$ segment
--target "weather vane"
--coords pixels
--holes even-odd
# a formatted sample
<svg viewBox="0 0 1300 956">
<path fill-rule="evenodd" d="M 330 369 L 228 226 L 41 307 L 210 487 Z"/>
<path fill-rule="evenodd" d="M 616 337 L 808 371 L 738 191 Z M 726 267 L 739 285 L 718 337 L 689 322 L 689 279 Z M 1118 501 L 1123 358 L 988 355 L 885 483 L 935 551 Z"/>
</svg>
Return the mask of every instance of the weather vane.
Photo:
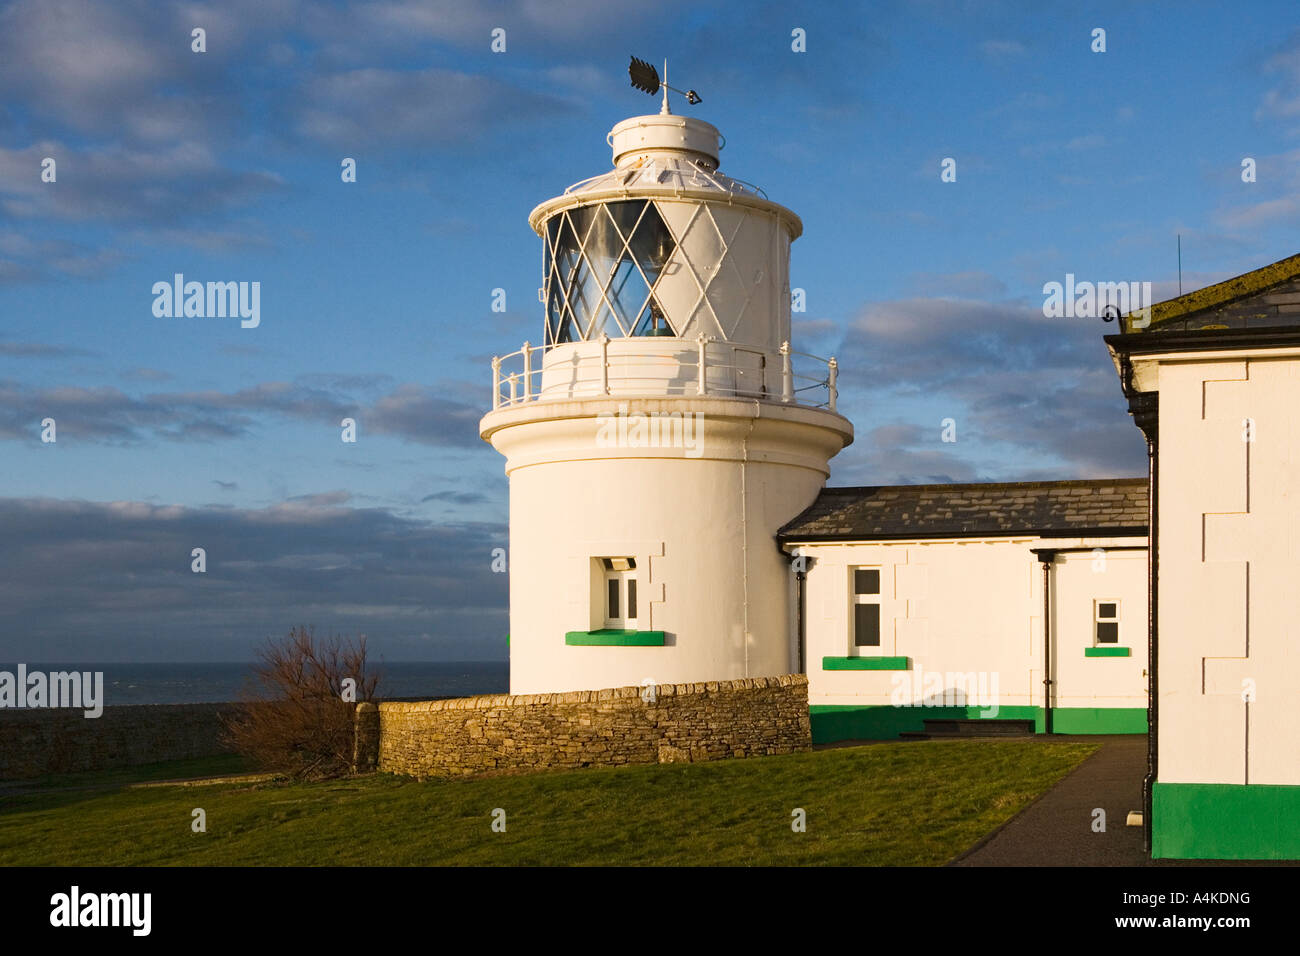
<svg viewBox="0 0 1300 956">
<path fill-rule="evenodd" d="M 667 94 L 669 89 L 685 97 L 689 104 L 694 105 L 701 102 L 701 98 L 696 91 L 689 89 L 684 91 L 671 86 L 666 81 L 668 73 L 667 59 L 664 63 L 664 81 L 661 82 L 657 70 L 651 63 L 632 56 L 628 70 L 632 87 L 652 95 L 656 94 L 662 86 L 664 93 L 663 103 L 661 113 L 670 113 Z"/>
</svg>

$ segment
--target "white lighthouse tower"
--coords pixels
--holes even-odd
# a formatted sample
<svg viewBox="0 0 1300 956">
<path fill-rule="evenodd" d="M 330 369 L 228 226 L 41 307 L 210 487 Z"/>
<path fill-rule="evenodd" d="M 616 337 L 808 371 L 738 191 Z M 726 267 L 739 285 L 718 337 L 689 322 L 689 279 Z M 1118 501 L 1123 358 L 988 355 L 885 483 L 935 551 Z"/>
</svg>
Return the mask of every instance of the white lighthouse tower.
<svg viewBox="0 0 1300 956">
<path fill-rule="evenodd" d="M 671 114 L 665 97 L 663 113 L 625 119 L 608 134 L 614 169 L 576 184 L 532 210 L 528 222 L 543 240 L 543 341 L 493 360 L 493 410 L 481 419 L 480 434 L 505 456 L 510 493 L 509 535 L 511 694 L 774 676 L 798 670 L 790 566 L 774 540 L 777 529 L 811 503 L 828 476 L 828 460 L 853 440 L 852 424 L 836 412 L 836 364 L 791 350 L 789 248 L 802 231 L 800 218 L 755 187 L 718 172 L 721 134 L 708 122 Z"/>
</svg>

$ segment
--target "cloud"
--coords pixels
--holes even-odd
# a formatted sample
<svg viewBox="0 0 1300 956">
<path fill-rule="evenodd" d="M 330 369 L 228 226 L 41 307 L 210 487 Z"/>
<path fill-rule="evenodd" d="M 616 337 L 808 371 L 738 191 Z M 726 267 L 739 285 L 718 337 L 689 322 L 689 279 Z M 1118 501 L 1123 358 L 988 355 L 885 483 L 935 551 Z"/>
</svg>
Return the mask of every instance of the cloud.
<svg viewBox="0 0 1300 956">
<path fill-rule="evenodd" d="M 84 278 L 101 278 L 128 257 L 120 250 L 112 248 L 93 248 L 79 242 L 57 239 L 34 239 L 14 231 L 0 232 L 0 254 L 9 257 L 6 261 L 17 267 L 11 276 L 0 276 L 0 281 L 19 282 L 63 277 Z"/>
<path fill-rule="evenodd" d="M 152 94 L 164 80 L 179 73 L 185 34 L 176 35 L 170 43 L 160 42 L 166 31 L 158 16 L 142 16 L 142 6 L 130 3 L 109 4 L 74 0 L 17 0 L 0 12 L 0 60 L 6 63 L 0 90 L 7 97 L 28 103 L 78 129 L 104 130 L 121 129 L 126 116 L 143 118 L 148 112 L 124 111 L 124 104 Z"/>
<path fill-rule="evenodd" d="M 1096 133 L 1091 133 L 1081 136 L 1075 137 L 1066 142 L 1065 147 L 1066 151 L 1077 151 L 1100 148 L 1106 145 L 1107 141 L 1104 135 Z"/>
<path fill-rule="evenodd" d="M 0 11 L 0 59 L 7 67 L 0 75 L 0 98 L 27 106 L 43 127 L 58 126 L 80 134 L 138 144 L 162 144 L 180 141 L 214 144 L 226 138 L 242 117 L 242 99 L 229 93 L 240 88 L 254 40 L 293 23 L 298 0 L 224 0 L 220 3 L 158 2 L 148 0 L 15 0 Z M 207 31 L 207 53 L 194 53 L 191 48 L 191 30 L 198 25 Z"/>
<path fill-rule="evenodd" d="M 448 490 L 427 495 L 420 499 L 421 503 L 425 503 L 433 501 L 444 502 L 457 505 L 468 505 L 480 503 L 488 500 L 488 496 L 476 491 L 462 492 Z"/>
<path fill-rule="evenodd" d="M 493 76 L 476 75 L 435 68 L 408 71 L 374 68 L 365 68 L 309 78 L 293 98 L 294 128 L 303 137 L 347 151 L 388 147 L 453 146 L 473 140 L 495 127 L 560 115 L 567 107 L 562 99 L 513 86 Z"/>
<path fill-rule="evenodd" d="M 894 423 L 878 426 L 855 436 L 856 454 L 835 461 L 835 485 L 872 485 L 963 482 L 978 480 L 979 476 L 975 466 L 959 457 L 955 444 L 941 443 L 939 425 L 929 429 L 910 423 Z"/>
<path fill-rule="evenodd" d="M 161 370 L 144 367 L 140 367 L 120 373 L 122 378 L 129 381 L 137 381 L 158 382 L 170 380 L 174 377 L 171 373 Z"/>
<path fill-rule="evenodd" d="M 368 412 L 367 421 L 371 430 L 377 433 L 395 435 L 421 444 L 458 446 L 475 448 L 483 446 L 478 431 L 478 423 L 482 415 L 482 408 L 442 398 L 440 389 L 416 385 L 404 385 L 379 400 Z"/>
<path fill-rule="evenodd" d="M 1253 229 L 1276 223 L 1300 223 L 1300 196 L 1286 196 L 1262 201 L 1235 209 L 1226 210 L 1216 217 L 1216 221 L 1226 228 L 1234 230 Z"/>
<path fill-rule="evenodd" d="M 792 324 L 792 333 L 797 338 L 807 337 L 818 338 L 826 336 L 834 332 L 837 328 L 837 324 L 834 320 L 827 318 L 794 320 Z"/>
<path fill-rule="evenodd" d="M 348 503 L 352 498 L 351 493 L 345 490 L 336 490 L 329 492 L 323 492 L 294 496 L 287 499 L 280 507 L 285 508 L 296 508 L 315 509 L 340 507 Z"/>
<path fill-rule="evenodd" d="M 937 273 L 921 272 L 913 273 L 908 279 L 908 286 L 915 294 L 923 296 L 932 296 L 950 295 L 962 297 L 983 297 L 992 298 L 1005 295 L 1007 290 L 1004 282 L 991 274 L 980 270 L 973 270 L 957 273 Z"/>
<path fill-rule="evenodd" d="M 506 29 L 507 54 L 516 50 L 541 48 L 589 53 L 598 41 L 624 37 L 644 22 L 673 22 L 686 4 L 680 0 L 665 0 L 655 5 L 630 6 L 599 0 L 567 0 L 563 5 L 531 0 L 496 0 L 490 3 L 465 3 L 460 0 L 376 0 L 352 4 L 340 9 L 311 3 L 304 5 L 299 16 L 303 30 L 328 60 L 352 61 L 381 59 L 379 54 L 426 48 L 430 43 L 455 46 L 488 54 L 494 28 Z"/>
<path fill-rule="evenodd" d="M 38 281 L 41 277 L 41 273 L 33 267 L 8 260 L 0 259 L 0 283 L 8 285 Z"/>
<path fill-rule="evenodd" d="M 1024 476 L 1022 460 L 1054 461 L 1055 477 L 1088 477 L 1142 473 L 1145 467 L 1144 445 L 1129 416 L 1101 336 L 1111 329 L 1098 319 L 1045 319 L 1039 306 L 946 299 L 914 299 L 872 304 L 858 316 L 839 351 L 845 408 L 860 402 L 866 410 L 901 404 L 928 422 L 921 433 L 883 433 L 876 438 L 892 442 L 884 449 L 848 450 L 845 467 L 866 455 L 866 462 L 888 460 L 891 452 L 908 466 L 929 474 L 961 474 L 953 455 L 987 477 L 1009 480 Z M 941 431 L 934 407 L 956 420 L 958 441 L 946 449 L 937 446 Z"/>
<path fill-rule="evenodd" d="M 981 52 L 990 59 L 997 60 L 1009 59 L 1025 55 L 1028 51 L 1023 44 L 1015 40 L 995 40 L 984 41 L 980 46 Z"/>
<path fill-rule="evenodd" d="M 133 149 L 117 146 L 98 148 L 72 148 L 53 141 L 41 141 L 23 149 L 0 149 L 0 206 L 16 218 L 48 217 L 62 220 L 167 225 L 207 218 L 284 187 L 284 182 L 278 174 L 262 171 L 228 170 L 207 147 L 195 142 L 181 142 L 159 148 Z M 56 159 L 58 180 L 54 183 L 42 183 L 36 173 L 44 156 Z"/>
<path fill-rule="evenodd" d="M 308 373 L 298 377 L 295 381 L 316 388 L 351 391 L 368 391 L 392 384 L 393 379 L 390 375 L 383 373 L 346 374 L 332 373 Z"/>
<path fill-rule="evenodd" d="M 0 341 L 0 357 L 25 358 L 58 359 L 87 356 L 95 354 L 86 350 L 74 347 L 42 343 L 24 342 L 12 342 Z"/>
<path fill-rule="evenodd" d="M 133 233 L 135 240 L 163 246 L 181 245 L 211 253 L 233 253 L 271 248 L 275 243 L 255 227 L 247 226 L 238 229 L 170 228 L 160 228 L 147 231 L 140 230 Z"/>
<path fill-rule="evenodd" d="M 1263 228 L 1274 225 L 1300 225 L 1300 149 L 1294 149 L 1283 153 L 1255 156 L 1257 181 L 1245 185 L 1239 180 L 1243 170 L 1238 166 L 1231 168 L 1231 190 L 1226 194 L 1233 198 L 1246 196 L 1252 201 L 1222 208 L 1214 214 L 1214 222 L 1224 229 L 1254 237 Z"/>
<path fill-rule="evenodd" d="M 400 386 L 370 402 L 355 398 L 353 392 L 365 392 L 389 381 L 385 375 L 315 375 L 288 382 L 269 382 L 230 392 L 214 390 L 171 392 L 133 395 L 116 388 L 73 386 L 34 387 L 18 381 L 0 379 L 0 439 L 31 440 L 44 417 L 55 418 L 60 436 L 107 444 L 134 444 L 150 440 L 208 442 L 249 436 L 257 426 L 275 418 L 304 421 L 335 428 L 343 417 L 356 418 L 360 428 L 424 445 L 481 448 L 477 425 L 483 411 L 474 405 L 443 398 L 441 389 L 410 384 Z M 149 380 L 165 374 L 140 369 Z"/>
<path fill-rule="evenodd" d="M 1284 48 L 1271 56 L 1264 62 L 1264 73 L 1271 75 L 1280 75 L 1280 85 L 1266 91 L 1256 112 L 1256 119 L 1261 120 L 1271 119 L 1291 122 L 1300 118 L 1300 33 L 1294 33 Z M 1296 132 L 1294 125 L 1289 132 Z"/>
<path fill-rule="evenodd" d="M 1060 95 L 1051 95 L 1038 91 L 1022 91 L 1007 101 L 986 111 L 984 115 L 990 118 L 1001 118 L 1005 121 L 1017 121 L 1025 118 L 1025 114 L 1056 111 L 1062 107 L 1064 100 Z"/>
<path fill-rule="evenodd" d="M 629 24 L 659 16 L 666 7 L 629 13 L 601 0 L 579 0 L 554 9 L 530 0 L 488 4 L 387 1 L 328 7 L 296 0 L 222 0 L 216 2 L 133 0 L 14 0 L 0 8 L 0 191 L 0 215 L 34 224 L 99 223 L 129 227 L 127 234 L 93 248 L 48 240 L 27 256 L 0 252 L 0 284 L 10 285 L 62 278 L 99 278 L 119 267 L 142 244 L 234 255 L 271 248 L 277 239 L 256 221 L 220 222 L 289 185 L 276 169 L 258 168 L 260 156 L 291 164 L 303 150 L 318 158 L 320 145 L 375 157 L 391 149 L 458 150 L 486 135 L 515 135 L 527 124 L 547 124 L 587 107 L 594 92 L 615 95 L 617 73 L 585 61 L 544 68 L 500 56 L 464 72 L 429 64 L 431 41 L 487 51 L 493 28 L 506 27 L 512 44 L 533 50 L 572 47 L 590 54 L 593 38 L 621 33 Z M 57 162 L 58 181 L 45 184 L 37 174 L 47 156 Z M 207 52 L 193 52 L 190 33 L 197 26 L 207 31 Z"/>
<path fill-rule="evenodd" d="M 344 493 L 332 492 L 254 510 L 160 506 L 134 501 L 101 503 L 36 498 L 0 500 L 0 638 L 0 658 L 7 660 L 188 660 L 249 659 L 253 645 L 303 622 L 326 632 L 368 635 L 373 653 L 400 660 L 428 656 L 430 643 L 420 635 L 437 635 L 440 652 L 455 657 L 485 659 L 501 657 L 507 625 L 506 576 L 490 572 L 491 550 L 505 545 L 505 526 L 479 523 L 439 524 L 396 516 L 384 510 L 342 507 Z M 206 550 L 206 573 L 191 572 L 192 548 Z"/>
<path fill-rule="evenodd" d="M 1101 148 L 1106 146 L 1108 141 L 1104 135 L 1097 133 L 1090 133 L 1066 139 L 1058 139 L 1042 141 L 1026 145 L 1019 148 L 1020 155 L 1027 158 L 1041 158 L 1058 152 L 1079 152 Z"/>
</svg>

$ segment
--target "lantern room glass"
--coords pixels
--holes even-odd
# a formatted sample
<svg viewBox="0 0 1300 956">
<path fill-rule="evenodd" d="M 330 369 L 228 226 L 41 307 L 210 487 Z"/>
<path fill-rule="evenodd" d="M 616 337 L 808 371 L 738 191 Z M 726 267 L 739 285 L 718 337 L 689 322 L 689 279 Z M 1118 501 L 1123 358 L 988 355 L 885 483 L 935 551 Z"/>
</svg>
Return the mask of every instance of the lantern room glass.
<svg viewBox="0 0 1300 956">
<path fill-rule="evenodd" d="M 547 335 L 550 344 L 597 339 L 603 332 L 612 336 L 671 335 L 675 334 L 654 294 L 655 285 L 676 248 L 676 242 L 652 200 L 631 200 L 581 206 L 557 214 L 547 221 L 544 258 Z"/>
</svg>

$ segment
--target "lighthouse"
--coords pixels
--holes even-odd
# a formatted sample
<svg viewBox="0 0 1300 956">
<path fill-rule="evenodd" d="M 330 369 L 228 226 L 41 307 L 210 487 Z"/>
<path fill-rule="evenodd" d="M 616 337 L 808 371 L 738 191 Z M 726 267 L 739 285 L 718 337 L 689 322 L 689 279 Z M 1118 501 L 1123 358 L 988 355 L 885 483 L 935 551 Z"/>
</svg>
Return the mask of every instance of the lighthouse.
<svg viewBox="0 0 1300 956">
<path fill-rule="evenodd" d="M 492 407 L 480 422 L 480 435 L 504 456 L 509 485 L 510 693 L 525 694 L 774 676 L 800 671 L 792 566 L 774 540 L 779 528 L 813 502 L 829 474 L 829 460 L 853 440 L 852 424 L 837 412 L 837 363 L 795 350 L 791 335 L 790 245 L 803 231 L 799 217 L 758 188 L 719 171 L 723 135 L 707 121 L 670 113 L 665 92 L 663 111 L 620 121 L 607 135 L 614 168 L 571 186 L 533 209 L 528 222 L 543 242 L 542 325 L 536 341 L 492 360 Z"/>
</svg>

